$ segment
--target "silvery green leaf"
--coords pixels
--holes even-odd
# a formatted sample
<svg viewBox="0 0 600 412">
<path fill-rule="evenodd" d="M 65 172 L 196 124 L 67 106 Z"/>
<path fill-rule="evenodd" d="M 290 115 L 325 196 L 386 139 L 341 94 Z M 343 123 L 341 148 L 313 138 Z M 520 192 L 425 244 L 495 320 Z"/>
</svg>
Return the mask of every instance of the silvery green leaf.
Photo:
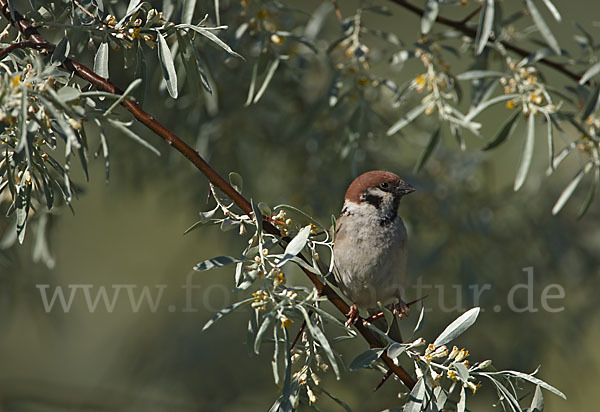
<svg viewBox="0 0 600 412">
<path fill-rule="evenodd" d="M 127 98 L 131 98 L 132 92 L 134 89 L 142 83 L 142 79 L 137 79 L 133 80 L 128 86 L 121 96 L 113 102 L 109 108 L 103 113 L 103 116 L 106 116 L 110 114 L 114 108 L 118 106 L 121 102 Z"/>
<path fill-rule="evenodd" d="M 57 92 L 57 96 L 64 104 L 64 102 L 68 102 L 76 99 L 80 97 L 81 92 L 77 89 L 73 87 L 67 86 L 58 89 Z"/>
<path fill-rule="evenodd" d="M 506 400 L 509 405 L 511 411 L 516 412 L 522 412 L 518 401 L 512 393 L 499 381 L 495 379 L 488 375 L 486 375 L 496 387 L 499 392 L 502 394 L 501 400 L 503 405 Z"/>
<path fill-rule="evenodd" d="M 245 106 L 249 106 L 252 102 L 253 101 L 256 84 L 257 76 L 258 63 L 255 63 L 253 66 L 250 83 L 248 91 L 247 100 L 246 98 Z"/>
<path fill-rule="evenodd" d="M 215 19 L 218 27 L 221 23 L 220 16 L 220 4 L 219 0 L 214 0 L 215 15 Z"/>
<path fill-rule="evenodd" d="M 266 71 L 265 77 L 261 86 L 257 92 L 253 99 L 253 103 L 257 103 L 265 92 L 273 77 L 279 65 L 280 60 L 278 56 L 269 66 Z"/>
<path fill-rule="evenodd" d="M 328 340 L 319 327 L 315 326 L 309 316 L 307 311 L 303 307 L 299 306 L 299 308 L 302 312 L 309 330 L 311 334 L 319 343 L 323 350 L 324 350 L 338 380 L 340 379 L 340 375 L 339 368 L 335 359 L 335 356 L 331 347 Z"/>
<path fill-rule="evenodd" d="M 580 219 L 584 216 L 592 202 L 595 196 L 597 188 L 600 184 L 600 167 L 596 167 L 593 180 L 590 186 L 586 199 L 582 205 L 577 218 Z"/>
<path fill-rule="evenodd" d="M 561 55 L 561 51 L 560 46 L 549 28 L 535 5 L 532 0 L 526 0 L 527 7 L 534 22 L 540 33 L 547 43 L 557 54 L 557 55 Z"/>
<path fill-rule="evenodd" d="M 447 344 L 455 339 L 467 330 L 476 320 L 478 316 L 480 311 L 480 307 L 476 307 L 471 309 L 464 313 L 449 325 L 445 329 L 435 340 L 434 345 L 436 347 Z"/>
<path fill-rule="evenodd" d="M 230 218 L 225 218 L 222 222 L 220 226 L 220 229 L 225 232 L 237 227 L 240 225 L 240 222 L 236 220 L 228 219 Z"/>
<path fill-rule="evenodd" d="M 403 408 L 403 412 L 420 412 L 423 410 L 426 388 L 425 383 L 423 378 L 419 378 L 419 379 L 413 388 L 410 393 L 407 401 Z"/>
<path fill-rule="evenodd" d="M 466 406 L 466 394 L 464 386 L 462 386 L 461 389 L 459 401 L 457 404 L 456 412 L 465 412 Z"/>
<path fill-rule="evenodd" d="M 301 229 L 298 233 L 289 243 L 286 247 L 282 258 L 277 264 L 278 267 L 280 267 L 287 261 L 293 257 L 299 254 L 305 246 L 308 240 L 311 230 L 311 226 L 307 225 Z"/>
<path fill-rule="evenodd" d="M 270 207 L 264 202 L 259 202 L 258 204 L 258 208 L 260 212 L 261 212 L 263 216 L 272 216 L 272 212 Z"/>
<path fill-rule="evenodd" d="M 414 120 L 419 116 L 426 110 L 427 106 L 423 104 L 420 104 L 408 112 L 398 121 L 388 129 L 387 133 L 388 137 L 394 134 L 403 128 Z"/>
<path fill-rule="evenodd" d="M 203 326 L 202 331 L 204 331 L 214 324 L 214 323 L 232 312 L 240 307 L 253 301 L 255 297 L 252 297 L 233 304 L 225 308 L 220 311 Z"/>
<path fill-rule="evenodd" d="M 333 395 L 324 388 L 322 387 L 323 386 L 319 387 L 320 391 L 324 393 L 332 400 L 347 412 L 352 412 L 351 408 L 345 403 L 341 400 Z M 324 4 L 329 4 L 327 3 L 321 3 Z"/>
<path fill-rule="evenodd" d="M 600 72 L 600 61 L 596 63 L 595 63 L 584 72 L 579 81 L 579 85 L 584 85 L 587 81 Z"/>
<path fill-rule="evenodd" d="M 131 14 L 139 7 L 142 0 L 130 0 L 126 11 L 126 15 L 130 15 Z"/>
<path fill-rule="evenodd" d="M 104 9 L 103 0 L 92 0 L 92 3 L 97 7 L 98 11 L 98 16 L 99 18 L 103 18 L 104 16 Z"/>
<path fill-rule="evenodd" d="M 154 153 L 158 156 L 160 156 L 160 152 L 156 148 L 136 134 L 130 128 L 125 126 L 125 124 L 119 121 L 109 118 L 107 118 L 108 123 L 112 126 L 118 129 L 122 132 L 127 136 L 148 149 Z"/>
<path fill-rule="evenodd" d="M 275 384 L 278 385 L 280 380 L 278 366 L 279 348 L 278 327 L 273 327 L 274 348 L 272 362 L 272 368 L 274 379 Z"/>
<path fill-rule="evenodd" d="M 522 186 L 527 176 L 533 156 L 533 152 L 535 139 L 535 116 L 530 113 L 528 120 L 527 129 L 527 133 L 525 139 L 524 146 L 519 167 L 515 181 L 514 186 L 514 191 L 518 191 Z"/>
<path fill-rule="evenodd" d="M 232 55 L 240 58 L 244 60 L 243 56 L 237 53 L 228 45 L 217 36 L 209 30 L 201 27 L 196 26 L 189 24 L 181 24 L 174 26 L 177 28 L 185 28 L 193 30 L 204 36 Z"/>
<path fill-rule="evenodd" d="M 561 22 L 562 18 L 559 11 L 558 10 L 550 0 L 542 0 L 555 19 L 556 21 Z"/>
<path fill-rule="evenodd" d="M 384 351 L 384 349 L 370 349 L 363 352 L 356 356 L 350 363 L 348 367 L 350 371 L 354 371 L 360 369 L 365 368 L 369 366 L 378 359 Z"/>
<path fill-rule="evenodd" d="M 438 15 L 439 9 L 439 0 L 426 0 L 425 9 L 421 19 L 421 34 L 428 34 L 430 31 Z"/>
<path fill-rule="evenodd" d="M 540 386 L 545 389 L 549 391 L 566 400 L 568 399 L 562 392 L 551 385 L 540 379 L 536 377 L 531 374 L 527 374 L 522 372 L 510 370 L 506 370 L 501 372 L 504 374 L 508 374 L 513 376 L 527 381 Z"/>
<path fill-rule="evenodd" d="M 495 71 L 483 70 L 471 70 L 462 73 L 456 76 L 456 79 L 461 80 L 472 80 L 491 77 L 502 77 L 506 75 L 505 73 Z"/>
<path fill-rule="evenodd" d="M 488 100 L 483 101 L 474 108 L 470 110 L 468 114 L 465 117 L 464 121 L 469 122 L 485 109 L 495 104 L 508 100 L 518 98 L 521 96 L 518 94 L 510 94 L 506 95 L 501 95 Z"/>
<path fill-rule="evenodd" d="M 94 64 L 93 69 L 95 73 L 104 78 L 109 78 L 109 47 L 108 42 L 105 38 L 98 48 L 94 58 Z"/>
<path fill-rule="evenodd" d="M 537 62 L 550 56 L 556 56 L 556 52 L 550 48 L 543 48 L 536 51 L 525 58 L 524 58 L 518 63 L 517 67 L 521 67 L 525 66 L 530 65 Z"/>
<path fill-rule="evenodd" d="M 70 44 L 68 39 L 65 35 L 58 44 L 54 50 L 51 56 L 51 63 L 61 63 L 67 58 L 70 51 Z"/>
<path fill-rule="evenodd" d="M 554 215 L 558 214 L 563 207 L 570 198 L 577 187 L 586 173 L 591 169 L 592 163 L 588 163 L 586 166 L 582 167 L 571 181 L 565 188 L 562 192 L 552 209 L 552 214 Z"/>
<path fill-rule="evenodd" d="M 600 84 L 594 88 L 593 93 L 590 93 L 583 111 L 580 118 L 583 123 L 589 116 L 591 114 L 597 109 L 599 101 L 600 91 Z"/>
<path fill-rule="evenodd" d="M 413 331 L 413 336 L 422 328 L 424 321 L 424 319 L 425 307 L 423 306 L 420 312 L 419 318 Z"/>
<path fill-rule="evenodd" d="M 245 260 L 229 256 L 218 256 L 220 257 L 215 257 L 204 261 L 195 265 L 193 269 L 197 271 L 204 271 L 236 263 L 242 262 Z"/>
<path fill-rule="evenodd" d="M 191 85 L 193 93 L 197 96 L 201 96 L 201 91 L 200 87 L 204 82 L 201 77 L 193 49 L 193 47 L 188 34 L 184 31 L 176 31 L 176 34 L 181 51 L 180 55 L 179 55 L 185 67 L 186 77 L 187 84 Z"/>
<path fill-rule="evenodd" d="M 518 117 L 522 112 L 516 109 L 511 116 L 503 123 L 499 131 L 492 141 L 486 145 L 481 149 L 484 151 L 492 149 L 496 147 L 505 141 L 512 133 L 516 127 L 518 123 Z"/>
<path fill-rule="evenodd" d="M 436 406 L 437 406 L 438 410 L 443 411 L 443 409 L 445 405 L 448 398 L 448 394 L 442 386 L 438 386 L 434 388 L 433 392 Z"/>
<path fill-rule="evenodd" d="M 546 117 L 547 129 L 547 141 L 548 151 L 549 165 L 549 169 L 552 170 L 553 166 L 554 153 L 554 149 L 553 126 L 553 121 L 550 114 L 544 112 L 544 116 Z"/>
<path fill-rule="evenodd" d="M 476 52 L 477 55 L 481 54 L 485 47 L 490 36 L 492 30 L 494 18 L 494 0 L 485 0 L 482 9 L 478 26 L 475 40 Z"/>
<path fill-rule="evenodd" d="M 399 356 L 406 351 L 407 347 L 406 345 L 398 343 L 393 343 L 388 347 L 387 352 L 387 356 L 392 359 L 396 359 Z"/>
<path fill-rule="evenodd" d="M 543 395 L 541 390 L 541 386 L 537 385 L 530 406 L 529 410 L 526 412 L 542 412 L 544 407 Z"/>
<path fill-rule="evenodd" d="M 234 188 L 237 192 L 242 193 L 243 183 L 243 181 L 242 176 L 235 172 L 230 172 L 229 175 L 229 181 L 230 183 Z"/>
<path fill-rule="evenodd" d="M 158 42 L 158 56 L 162 71 L 164 80 L 165 80 L 168 92 L 172 98 L 177 98 L 178 94 L 177 85 L 177 77 L 171 52 L 167 43 L 163 35 L 159 32 L 157 32 Z"/>
<path fill-rule="evenodd" d="M 196 4 L 196 0 L 184 0 L 183 3 L 182 10 L 182 14 L 181 21 L 186 24 L 191 24 Z"/>
<path fill-rule="evenodd" d="M 415 174 L 419 173 L 419 172 L 427 161 L 439 143 L 441 127 L 438 127 L 436 131 L 430 136 L 428 143 L 425 149 L 424 149 L 415 166 L 414 171 Z"/>
<path fill-rule="evenodd" d="M 273 313 L 268 314 L 270 315 L 265 316 L 261 325 L 256 335 L 254 343 L 254 353 L 259 355 L 260 351 L 260 345 L 262 341 L 262 337 L 267 330 L 269 326 L 270 326 L 273 319 Z"/>
<path fill-rule="evenodd" d="M 257 236 L 260 236 L 262 232 L 263 224 L 263 216 L 261 211 L 258 206 L 254 203 L 252 199 L 251 198 L 251 202 L 252 210 L 254 214 L 256 226 Z"/>
<path fill-rule="evenodd" d="M 466 366 L 462 363 L 458 362 L 454 362 L 452 366 L 454 367 L 460 380 L 467 384 L 469 376 L 469 372 Z"/>
<path fill-rule="evenodd" d="M 27 220 L 30 208 L 31 194 L 32 186 L 31 182 L 27 183 L 25 179 L 22 180 L 23 183 L 20 188 L 16 201 L 15 205 L 16 211 L 16 222 L 17 236 L 19 244 L 23 244 L 24 239 L 26 230 Z"/>
</svg>

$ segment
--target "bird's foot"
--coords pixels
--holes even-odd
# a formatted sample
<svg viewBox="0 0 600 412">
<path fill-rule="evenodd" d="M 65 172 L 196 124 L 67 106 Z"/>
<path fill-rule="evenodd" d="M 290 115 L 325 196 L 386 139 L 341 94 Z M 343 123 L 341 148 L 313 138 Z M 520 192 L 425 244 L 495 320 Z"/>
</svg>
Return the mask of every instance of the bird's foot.
<svg viewBox="0 0 600 412">
<path fill-rule="evenodd" d="M 392 307 L 392 313 L 400 319 L 401 319 L 406 315 L 408 314 L 409 306 L 401 300 L 399 302 Z"/>
<path fill-rule="evenodd" d="M 347 317 L 346 326 L 349 327 L 355 324 L 357 321 L 359 317 L 359 311 L 357 305 L 353 304 L 346 315 Z"/>
</svg>

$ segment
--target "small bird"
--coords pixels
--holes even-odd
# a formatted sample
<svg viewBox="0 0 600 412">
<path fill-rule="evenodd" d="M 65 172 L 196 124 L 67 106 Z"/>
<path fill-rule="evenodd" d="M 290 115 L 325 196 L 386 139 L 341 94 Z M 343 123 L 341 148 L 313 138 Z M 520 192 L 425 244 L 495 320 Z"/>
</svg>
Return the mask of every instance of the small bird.
<svg viewBox="0 0 600 412">
<path fill-rule="evenodd" d="M 401 293 L 406 286 L 407 264 L 407 232 L 398 210 L 401 198 L 415 190 L 412 186 L 406 183 L 394 173 L 383 171 L 371 171 L 358 176 L 348 187 L 340 216 L 336 221 L 333 253 L 334 257 L 334 277 L 340 289 L 353 303 L 348 314 L 348 324 L 354 323 L 358 317 L 358 308 L 369 309 L 377 308 L 379 304 L 386 305 L 394 303 L 394 312 L 401 317 L 407 308 L 401 297 Z"/>
</svg>

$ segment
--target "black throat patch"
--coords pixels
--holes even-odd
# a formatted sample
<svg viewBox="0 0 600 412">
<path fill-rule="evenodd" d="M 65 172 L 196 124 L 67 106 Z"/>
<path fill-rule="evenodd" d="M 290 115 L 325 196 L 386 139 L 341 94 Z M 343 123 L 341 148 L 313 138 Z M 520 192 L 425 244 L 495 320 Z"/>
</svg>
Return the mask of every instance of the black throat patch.
<svg viewBox="0 0 600 412">
<path fill-rule="evenodd" d="M 383 198 L 379 196 L 371 194 L 363 194 L 365 195 L 361 196 L 361 200 L 370 204 L 374 206 L 375 208 L 380 209 Z"/>
</svg>

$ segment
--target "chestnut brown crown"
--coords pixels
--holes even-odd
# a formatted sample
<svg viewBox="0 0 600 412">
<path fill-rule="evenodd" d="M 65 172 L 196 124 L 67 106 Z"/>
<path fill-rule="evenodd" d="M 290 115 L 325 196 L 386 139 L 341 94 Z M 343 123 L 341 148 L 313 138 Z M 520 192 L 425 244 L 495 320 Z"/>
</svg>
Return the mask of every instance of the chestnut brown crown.
<svg viewBox="0 0 600 412">
<path fill-rule="evenodd" d="M 411 193 L 416 190 L 412 186 L 408 184 L 401 178 L 392 172 L 376 170 L 363 173 L 354 180 L 347 189 L 345 196 L 345 200 L 351 201 L 357 203 L 361 203 L 363 199 L 362 196 L 369 189 L 377 187 L 385 191 L 391 192 L 398 196 L 402 196 Z"/>
</svg>

